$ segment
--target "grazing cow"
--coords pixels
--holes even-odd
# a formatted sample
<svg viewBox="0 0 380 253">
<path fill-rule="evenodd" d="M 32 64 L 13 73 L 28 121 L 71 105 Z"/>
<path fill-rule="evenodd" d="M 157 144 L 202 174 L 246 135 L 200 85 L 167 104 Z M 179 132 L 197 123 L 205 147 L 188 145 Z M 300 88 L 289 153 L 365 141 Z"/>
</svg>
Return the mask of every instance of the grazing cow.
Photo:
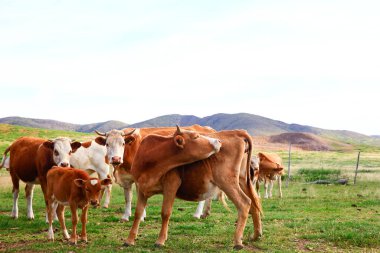
<svg viewBox="0 0 380 253">
<path fill-rule="evenodd" d="M 162 246 L 167 239 L 168 225 L 169 220 L 172 210 L 173 202 L 176 197 L 184 200 L 193 201 L 197 201 L 204 200 L 212 196 L 219 188 L 226 193 L 226 194 L 236 207 L 238 211 L 238 217 L 234 239 L 235 249 L 241 249 L 243 246 L 242 241 L 243 233 L 249 213 L 252 215 L 254 224 L 254 235 L 251 239 L 257 239 L 262 233 L 260 214 L 262 213 L 261 204 L 259 199 L 253 187 L 250 177 L 250 164 L 252 148 L 252 139 L 246 131 L 242 130 L 229 130 L 206 135 L 210 137 L 219 139 L 222 144 L 220 151 L 206 159 L 173 168 L 176 163 L 171 163 L 166 157 L 161 159 L 160 152 L 170 149 L 161 145 L 158 148 L 154 148 L 157 144 L 152 145 L 149 136 L 143 140 L 134 160 L 131 172 L 136 180 L 138 192 L 138 197 L 134 221 L 124 246 L 134 245 L 137 234 L 141 216 L 147 203 L 147 199 L 154 194 L 163 193 L 163 200 L 161 216 L 162 218 L 162 224 L 160 233 L 155 245 Z M 175 154 L 171 159 L 177 159 L 178 154 Z M 157 176 L 161 176 L 160 180 L 156 180 Z M 152 176 L 155 180 L 151 180 Z"/>
<path fill-rule="evenodd" d="M 195 213 L 194 213 L 193 217 L 198 218 L 196 219 L 205 218 L 211 214 L 211 206 L 212 200 L 213 198 L 208 198 L 207 200 L 201 201 L 199 203 Z M 252 156 L 251 158 L 250 169 L 251 177 L 253 185 L 255 185 L 259 175 L 259 161 L 257 156 Z M 217 198 L 228 211 L 230 211 L 227 204 L 225 200 L 225 193 L 219 189 L 214 197 L 214 200 L 216 195 L 218 197 Z M 240 169 L 245 170 L 244 166 Z M 245 166 L 247 165 L 243 164 L 241 165 Z"/>
<path fill-rule="evenodd" d="M 133 160 L 143 138 L 150 134 L 169 135 L 175 131 L 176 127 L 160 127 L 158 128 L 143 128 L 135 129 L 129 128 L 123 129 L 124 137 L 119 134 L 118 136 L 119 140 L 111 142 L 108 141 L 110 133 L 102 133 L 96 132 L 100 135 L 105 137 L 98 137 L 97 140 L 101 143 L 109 142 L 108 143 L 107 149 L 115 149 L 120 150 L 124 149 L 124 153 L 122 159 L 119 160 L 120 164 L 116 163 L 114 172 L 115 182 L 124 188 L 125 202 L 126 202 L 125 211 L 121 219 L 123 221 L 128 221 L 132 213 L 131 211 L 132 205 L 132 187 L 134 180 L 130 172 Z M 205 127 L 198 125 L 193 125 L 186 127 L 180 127 L 183 129 L 196 131 L 201 134 L 205 133 L 215 133 L 216 131 L 209 127 Z M 146 214 L 144 209 L 144 214 L 141 219 L 144 220 Z"/>
<path fill-rule="evenodd" d="M 70 155 L 74 152 L 81 146 L 81 142 L 72 142 L 69 138 L 61 137 L 49 140 L 31 137 L 21 137 L 12 143 L 4 152 L 4 158 L 10 151 L 9 162 L 9 168 L 13 186 L 13 205 L 11 217 L 18 218 L 18 209 L 19 181 L 21 180 L 27 184 L 25 188 L 27 203 L 27 215 L 28 219 L 34 219 L 34 215 L 32 205 L 33 192 L 35 184 L 40 184 L 46 201 L 46 175 L 53 165 L 57 165 L 63 167 L 70 167 Z"/>
<path fill-rule="evenodd" d="M 110 174 L 110 170 L 113 166 L 109 164 L 109 160 L 107 154 L 107 150 L 105 146 L 99 144 L 94 140 L 92 141 L 84 142 L 80 148 L 71 156 L 70 161 L 72 167 L 84 170 L 89 174 L 96 172 L 100 180 L 106 179 Z M 112 184 L 108 184 L 105 188 L 106 189 L 102 188 L 99 201 L 100 202 L 101 198 L 105 189 L 105 199 L 102 207 L 108 208 L 110 201 L 112 186 Z"/>
<path fill-rule="evenodd" d="M 54 166 L 47 174 L 47 195 L 48 219 L 49 223 L 48 236 L 48 240 L 54 240 L 54 233 L 52 225 L 55 207 L 58 203 L 57 213 L 64 238 L 69 239 L 70 243 L 75 244 L 77 243 L 77 238 L 76 228 L 78 221 L 77 208 L 82 209 L 81 217 L 82 229 L 81 235 L 78 237 L 87 243 L 86 225 L 87 221 L 87 216 L 89 204 L 93 206 L 97 206 L 100 192 L 102 187 L 111 184 L 111 179 L 107 178 L 100 180 L 97 178 L 92 178 L 85 172 L 83 170 L 71 168 L 66 168 Z M 66 227 L 64 217 L 64 212 L 65 206 L 70 206 L 72 221 L 72 233 L 70 239 Z"/>
<path fill-rule="evenodd" d="M 272 192 L 274 181 L 278 180 L 279 193 L 279 197 L 282 198 L 282 187 L 281 176 L 284 172 L 284 168 L 282 163 L 282 159 L 277 154 L 271 153 L 264 153 L 260 152 L 258 155 L 260 161 L 259 168 L 259 180 L 256 181 L 256 189 L 259 194 L 259 185 L 260 181 L 264 181 L 264 185 L 265 193 L 264 198 L 272 198 Z M 268 183 L 269 185 L 269 195 L 268 192 Z"/>
</svg>

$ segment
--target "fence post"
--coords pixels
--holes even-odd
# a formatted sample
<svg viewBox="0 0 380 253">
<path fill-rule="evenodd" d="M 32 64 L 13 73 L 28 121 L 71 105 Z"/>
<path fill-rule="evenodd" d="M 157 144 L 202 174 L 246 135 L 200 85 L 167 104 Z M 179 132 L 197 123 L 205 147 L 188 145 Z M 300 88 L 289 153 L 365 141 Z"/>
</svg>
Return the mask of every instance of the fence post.
<svg viewBox="0 0 380 253">
<path fill-rule="evenodd" d="M 359 150 L 357 158 L 356 170 L 355 171 L 354 184 L 356 184 L 356 181 L 359 164 L 361 150 L 360 152 Z"/>
<path fill-rule="evenodd" d="M 290 178 L 290 173 L 291 157 L 291 142 L 289 142 L 289 146 L 288 157 L 288 175 L 286 183 L 286 187 L 288 187 L 289 182 Z"/>
</svg>

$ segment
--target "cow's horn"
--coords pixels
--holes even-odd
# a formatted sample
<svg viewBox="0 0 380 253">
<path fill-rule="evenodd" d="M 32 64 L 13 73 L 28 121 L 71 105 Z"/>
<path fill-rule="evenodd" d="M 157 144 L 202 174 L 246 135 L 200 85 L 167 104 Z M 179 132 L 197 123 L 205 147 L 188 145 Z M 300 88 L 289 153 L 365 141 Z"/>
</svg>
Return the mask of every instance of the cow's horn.
<svg viewBox="0 0 380 253">
<path fill-rule="evenodd" d="M 96 133 L 101 136 L 106 136 L 106 133 L 98 132 L 100 131 L 95 130 Z"/>
<path fill-rule="evenodd" d="M 177 129 L 177 133 L 180 134 L 181 132 L 180 127 L 176 124 Z"/>
<path fill-rule="evenodd" d="M 122 134 L 123 137 L 126 136 L 133 134 L 135 132 L 136 128 L 131 131 L 125 134 L 126 133 Z"/>
</svg>

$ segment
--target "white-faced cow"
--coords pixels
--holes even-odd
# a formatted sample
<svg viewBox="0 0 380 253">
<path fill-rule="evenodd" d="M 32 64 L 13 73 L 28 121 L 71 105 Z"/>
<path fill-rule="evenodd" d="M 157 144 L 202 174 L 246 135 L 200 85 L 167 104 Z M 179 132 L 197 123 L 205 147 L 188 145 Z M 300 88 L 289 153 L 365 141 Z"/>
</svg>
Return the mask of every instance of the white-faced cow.
<svg viewBox="0 0 380 253">
<path fill-rule="evenodd" d="M 249 213 L 252 215 L 254 224 L 254 236 L 250 239 L 257 239 L 262 233 L 260 214 L 262 213 L 261 204 L 257 194 L 254 190 L 250 176 L 250 164 L 252 148 L 252 139 L 245 130 L 233 130 L 217 132 L 206 136 L 220 140 L 222 145 L 220 151 L 206 159 L 178 166 L 173 160 L 182 159 L 181 153 L 169 152 L 170 156 L 166 155 L 162 156 L 162 152 L 167 152 L 172 149 L 159 144 L 157 140 L 151 141 L 150 135 L 143 140 L 133 162 L 131 172 L 136 181 L 138 192 L 138 198 L 134 221 L 124 246 L 134 245 L 137 234 L 141 216 L 150 196 L 160 193 L 164 194 L 161 214 L 162 224 L 159 236 L 156 242 L 156 246 L 163 246 L 167 238 L 168 224 L 172 209 L 174 198 L 178 198 L 190 201 L 201 201 L 213 196 L 218 189 L 223 190 L 236 207 L 238 211 L 238 216 L 234 239 L 235 249 L 239 249 L 243 247 L 242 241 L 243 233 Z"/>
<path fill-rule="evenodd" d="M 46 201 L 46 175 L 53 165 L 57 165 L 63 167 L 70 167 L 70 156 L 81 146 L 81 142 L 72 142 L 69 138 L 61 137 L 49 140 L 31 137 L 21 137 L 12 143 L 4 152 L 4 158 L 10 151 L 9 162 L 9 168 L 13 186 L 13 205 L 11 217 L 18 218 L 18 209 L 19 181 L 21 180 L 27 184 L 25 188 L 27 203 L 27 217 L 30 219 L 34 219 L 34 215 L 32 205 L 33 192 L 35 184 L 40 184 Z"/>
<path fill-rule="evenodd" d="M 123 134 L 115 134 L 112 142 L 108 140 L 111 133 L 101 133 L 97 132 L 99 135 L 104 136 L 102 141 L 101 137 L 97 137 L 98 143 L 108 143 L 107 149 L 112 150 L 125 150 L 121 159 L 115 157 L 115 161 L 120 161 L 120 164 L 114 163 L 115 170 L 114 174 L 115 178 L 115 182 L 124 188 L 125 202 L 126 202 L 125 211 L 121 219 L 123 221 L 129 221 L 129 217 L 131 216 L 132 200 L 132 188 L 134 180 L 130 172 L 134 158 L 142 140 L 149 134 L 172 135 L 176 128 L 174 127 L 160 127 L 156 128 L 136 128 L 138 129 L 129 128 L 123 129 Z M 181 127 L 181 129 L 197 131 L 199 133 L 215 133 L 216 131 L 210 127 L 197 125 L 193 125 L 186 127 Z M 144 213 L 141 219 L 144 220 L 146 214 L 144 209 Z"/>
<path fill-rule="evenodd" d="M 259 178 L 256 182 L 256 189 L 259 194 L 259 183 L 264 180 L 264 185 L 265 193 L 264 198 L 272 198 L 272 192 L 274 181 L 278 180 L 279 196 L 282 199 L 282 187 L 281 177 L 284 173 L 284 169 L 281 157 L 274 153 L 267 153 L 260 152 L 258 155 L 260 161 L 259 166 Z M 269 194 L 268 191 L 268 184 L 269 186 Z"/>
<path fill-rule="evenodd" d="M 84 142 L 80 148 L 71 156 L 70 161 L 72 167 L 84 170 L 89 174 L 96 172 L 100 180 L 103 180 L 109 177 L 112 177 L 112 170 L 110 174 L 110 169 L 112 169 L 112 165 L 109 164 L 109 160 L 107 154 L 107 148 L 103 145 L 99 144 L 94 140 L 92 141 Z M 112 184 L 108 184 L 105 188 L 102 188 L 99 201 L 100 202 L 104 191 L 105 199 L 102 207 L 108 208 L 110 201 L 111 196 Z"/>
<path fill-rule="evenodd" d="M 77 237 L 76 228 L 78 221 L 77 208 L 82 209 L 81 219 L 82 227 L 82 231 L 79 238 L 87 243 L 87 235 L 86 230 L 87 216 L 89 204 L 93 206 L 97 206 L 100 193 L 102 186 L 106 186 L 111 183 L 111 179 L 107 178 L 100 180 L 97 178 L 90 178 L 88 174 L 82 170 L 78 169 L 57 167 L 55 165 L 47 174 L 47 200 L 49 228 L 48 231 L 48 239 L 54 240 L 54 233 L 52 225 L 53 221 L 53 216 L 55 212 L 55 207 L 58 203 L 57 212 L 58 218 L 60 223 L 63 235 L 65 239 L 69 239 L 70 243 L 75 244 L 77 243 Z M 65 206 L 69 206 L 71 211 L 72 225 L 72 233 L 70 239 L 65 225 L 64 212 Z"/>
</svg>

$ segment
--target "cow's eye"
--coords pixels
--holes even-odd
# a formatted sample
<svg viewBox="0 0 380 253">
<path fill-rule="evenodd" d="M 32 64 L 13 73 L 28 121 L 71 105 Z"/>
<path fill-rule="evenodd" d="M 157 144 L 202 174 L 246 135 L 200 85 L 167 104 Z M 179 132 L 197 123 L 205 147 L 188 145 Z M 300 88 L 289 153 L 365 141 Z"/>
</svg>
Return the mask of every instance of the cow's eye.
<svg viewBox="0 0 380 253">
<path fill-rule="evenodd" d="M 54 150 L 54 155 L 57 156 L 59 155 L 59 152 L 56 150 Z"/>
<path fill-rule="evenodd" d="M 109 144 L 107 142 L 106 147 L 109 147 Z"/>
<path fill-rule="evenodd" d="M 195 139 L 199 138 L 199 135 L 195 135 L 194 138 Z"/>
<path fill-rule="evenodd" d="M 87 187 L 86 190 L 87 192 L 91 192 L 90 191 Z"/>
<path fill-rule="evenodd" d="M 125 146 L 125 143 L 122 143 L 122 146 Z"/>
</svg>

